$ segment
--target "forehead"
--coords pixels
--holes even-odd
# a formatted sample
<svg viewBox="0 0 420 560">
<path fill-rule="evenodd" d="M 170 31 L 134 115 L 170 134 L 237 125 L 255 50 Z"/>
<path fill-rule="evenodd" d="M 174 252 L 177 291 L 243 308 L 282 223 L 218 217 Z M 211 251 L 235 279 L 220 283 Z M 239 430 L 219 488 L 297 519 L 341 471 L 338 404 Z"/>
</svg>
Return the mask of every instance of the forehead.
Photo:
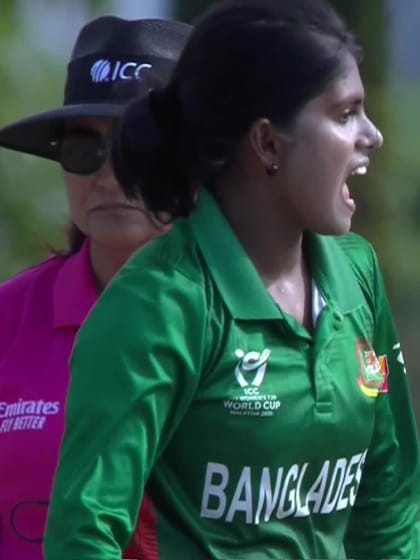
<svg viewBox="0 0 420 560">
<path fill-rule="evenodd" d="M 365 95 L 364 88 L 358 66 L 354 58 L 350 54 L 347 55 L 344 63 L 342 72 L 333 80 L 328 85 L 324 91 L 316 98 L 313 101 L 329 106 L 344 103 L 348 100 L 360 101 L 363 102 Z"/>
<path fill-rule="evenodd" d="M 79 118 L 69 119 L 65 121 L 65 130 L 84 129 L 91 130 L 98 133 L 106 135 L 112 132 L 115 125 L 116 119 L 108 117 L 83 117 Z"/>
</svg>

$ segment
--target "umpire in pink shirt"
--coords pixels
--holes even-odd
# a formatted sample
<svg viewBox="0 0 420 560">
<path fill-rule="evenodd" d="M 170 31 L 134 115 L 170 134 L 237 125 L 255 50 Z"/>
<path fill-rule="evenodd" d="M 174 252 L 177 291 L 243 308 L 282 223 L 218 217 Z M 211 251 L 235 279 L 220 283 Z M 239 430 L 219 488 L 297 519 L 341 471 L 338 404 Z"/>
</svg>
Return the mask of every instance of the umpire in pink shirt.
<svg viewBox="0 0 420 560">
<path fill-rule="evenodd" d="M 44 262 L 24 271 L 0 285 L 0 560 L 41 560 L 44 525 L 63 427 L 66 392 L 69 379 L 68 359 L 78 330 L 101 291 L 135 249 L 163 231 L 149 216 L 141 202 L 127 201 L 110 167 L 109 152 L 113 128 L 126 103 L 133 97 L 141 96 L 166 82 L 190 31 L 190 26 L 177 22 L 153 19 L 132 21 L 106 16 L 94 20 L 83 27 L 78 36 L 68 65 L 63 107 L 23 119 L 0 129 L 0 146 L 53 160 L 61 164 L 70 208 L 69 250 L 53 255 Z M 144 525 L 125 554 L 127 558 L 145 557 L 149 552 L 147 534 L 148 510 L 146 496 L 139 523 Z"/>
</svg>

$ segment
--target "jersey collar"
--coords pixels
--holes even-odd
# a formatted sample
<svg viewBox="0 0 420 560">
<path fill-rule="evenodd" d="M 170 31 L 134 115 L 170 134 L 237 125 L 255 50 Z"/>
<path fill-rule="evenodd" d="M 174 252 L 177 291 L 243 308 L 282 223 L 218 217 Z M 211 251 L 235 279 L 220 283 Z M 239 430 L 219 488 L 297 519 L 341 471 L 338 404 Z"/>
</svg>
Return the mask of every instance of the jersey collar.
<svg viewBox="0 0 420 560">
<path fill-rule="evenodd" d="M 53 296 L 53 328 L 72 327 L 80 327 L 90 310 L 96 302 L 98 296 L 90 263 L 89 252 L 89 245 L 86 241 L 77 253 L 66 258 L 65 262 L 58 272 L 55 282 Z"/>
<path fill-rule="evenodd" d="M 233 317 L 240 319 L 282 319 L 281 312 L 267 291 L 260 277 L 215 200 L 207 190 L 201 189 L 199 193 L 199 201 L 198 206 L 191 216 L 190 219 L 195 237 L 211 274 L 225 303 Z"/>
<path fill-rule="evenodd" d="M 211 194 L 203 188 L 199 193 L 199 204 L 189 219 L 196 239 L 211 274 L 226 305 L 234 318 L 246 320 L 271 319 L 283 319 L 283 314 L 268 292 L 247 254 Z M 361 305 L 364 299 L 356 277 L 345 254 L 332 237 L 307 233 L 305 237 L 305 244 L 308 251 L 310 264 L 314 280 L 325 300 L 332 303 L 340 312 L 345 313 Z"/>
<path fill-rule="evenodd" d="M 329 302 L 334 302 L 338 310 L 344 313 L 350 312 L 366 302 L 356 274 L 351 265 L 351 261 L 346 255 L 334 236 L 326 236 L 310 233 L 306 233 L 304 239 L 304 243 L 307 254 L 309 258 L 309 265 L 312 273 L 313 279 L 325 299 Z"/>
</svg>

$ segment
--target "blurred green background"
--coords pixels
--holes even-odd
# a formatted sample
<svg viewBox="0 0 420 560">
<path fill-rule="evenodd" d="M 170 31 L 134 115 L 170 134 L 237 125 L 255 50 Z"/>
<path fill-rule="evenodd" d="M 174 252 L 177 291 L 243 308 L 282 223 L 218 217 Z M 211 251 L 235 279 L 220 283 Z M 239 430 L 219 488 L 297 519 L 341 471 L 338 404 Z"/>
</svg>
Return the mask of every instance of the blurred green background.
<svg viewBox="0 0 420 560">
<path fill-rule="evenodd" d="M 368 176 L 354 180 L 352 193 L 359 206 L 353 229 L 369 238 L 379 254 L 413 386 L 417 414 L 420 422 L 420 361 L 417 353 L 420 328 L 420 288 L 419 228 L 420 198 L 420 158 L 416 155 L 420 135 L 420 66 L 416 33 L 420 26 L 420 2 L 409 0 L 332 0 L 332 4 L 343 14 L 364 45 L 365 55 L 361 70 L 367 90 L 367 111 L 382 131 L 385 138 L 384 148 L 374 157 Z M 173 17 L 190 22 L 212 2 L 206 0 L 33 0 L 1 0 L 0 23 L 1 54 L 0 59 L 0 125 L 36 112 L 61 105 L 66 62 L 76 35 L 82 24 L 90 18 L 107 13 L 128 17 Z M 0 149 L 0 280 L 46 257 L 51 247 L 63 248 L 65 241 L 63 233 L 67 218 L 66 202 L 59 168 L 54 163 Z"/>
</svg>

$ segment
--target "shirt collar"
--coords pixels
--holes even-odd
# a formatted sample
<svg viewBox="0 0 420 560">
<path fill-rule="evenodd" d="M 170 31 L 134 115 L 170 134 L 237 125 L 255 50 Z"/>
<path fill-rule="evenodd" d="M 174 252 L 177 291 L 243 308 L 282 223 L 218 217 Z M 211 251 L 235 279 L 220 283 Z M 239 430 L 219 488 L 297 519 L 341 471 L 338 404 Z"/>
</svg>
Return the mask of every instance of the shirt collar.
<svg viewBox="0 0 420 560">
<path fill-rule="evenodd" d="M 333 302 L 341 313 L 347 313 L 364 304 L 365 299 L 356 274 L 351 265 L 351 261 L 337 242 L 337 239 L 333 236 L 326 236 L 310 233 L 305 233 L 304 239 L 304 243 L 313 279 L 327 302 Z"/>
<path fill-rule="evenodd" d="M 66 258 L 65 262 L 58 271 L 55 281 L 53 297 L 53 328 L 59 328 L 71 326 L 80 327 L 90 310 L 96 302 L 98 295 L 90 262 L 89 251 L 89 244 L 86 240 L 81 249 L 76 253 Z"/>
<path fill-rule="evenodd" d="M 271 319 L 283 319 L 283 314 L 268 292 L 255 268 L 212 195 L 205 188 L 199 191 L 199 204 L 189 219 L 196 239 L 211 274 L 226 305 L 234 318 L 246 320 Z M 363 295 L 354 272 L 348 259 L 333 237 L 307 233 L 305 237 L 305 245 L 308 252 L 313 279 L 327 302 L 332 302 L 343 314 L 364 303 Z"/>
<path fill-rule="evenodd" d="M 216 202 L 207 190 L 201 189 L 199 193 L 199 202 L 197 208 L 191 215 L 190 220 L 195 237 L 211 274 L 226 305 L 234 318 L 241 319 L 282 319 L 281 312 L 267 291 L 255 268 Z"/>
</svg>

